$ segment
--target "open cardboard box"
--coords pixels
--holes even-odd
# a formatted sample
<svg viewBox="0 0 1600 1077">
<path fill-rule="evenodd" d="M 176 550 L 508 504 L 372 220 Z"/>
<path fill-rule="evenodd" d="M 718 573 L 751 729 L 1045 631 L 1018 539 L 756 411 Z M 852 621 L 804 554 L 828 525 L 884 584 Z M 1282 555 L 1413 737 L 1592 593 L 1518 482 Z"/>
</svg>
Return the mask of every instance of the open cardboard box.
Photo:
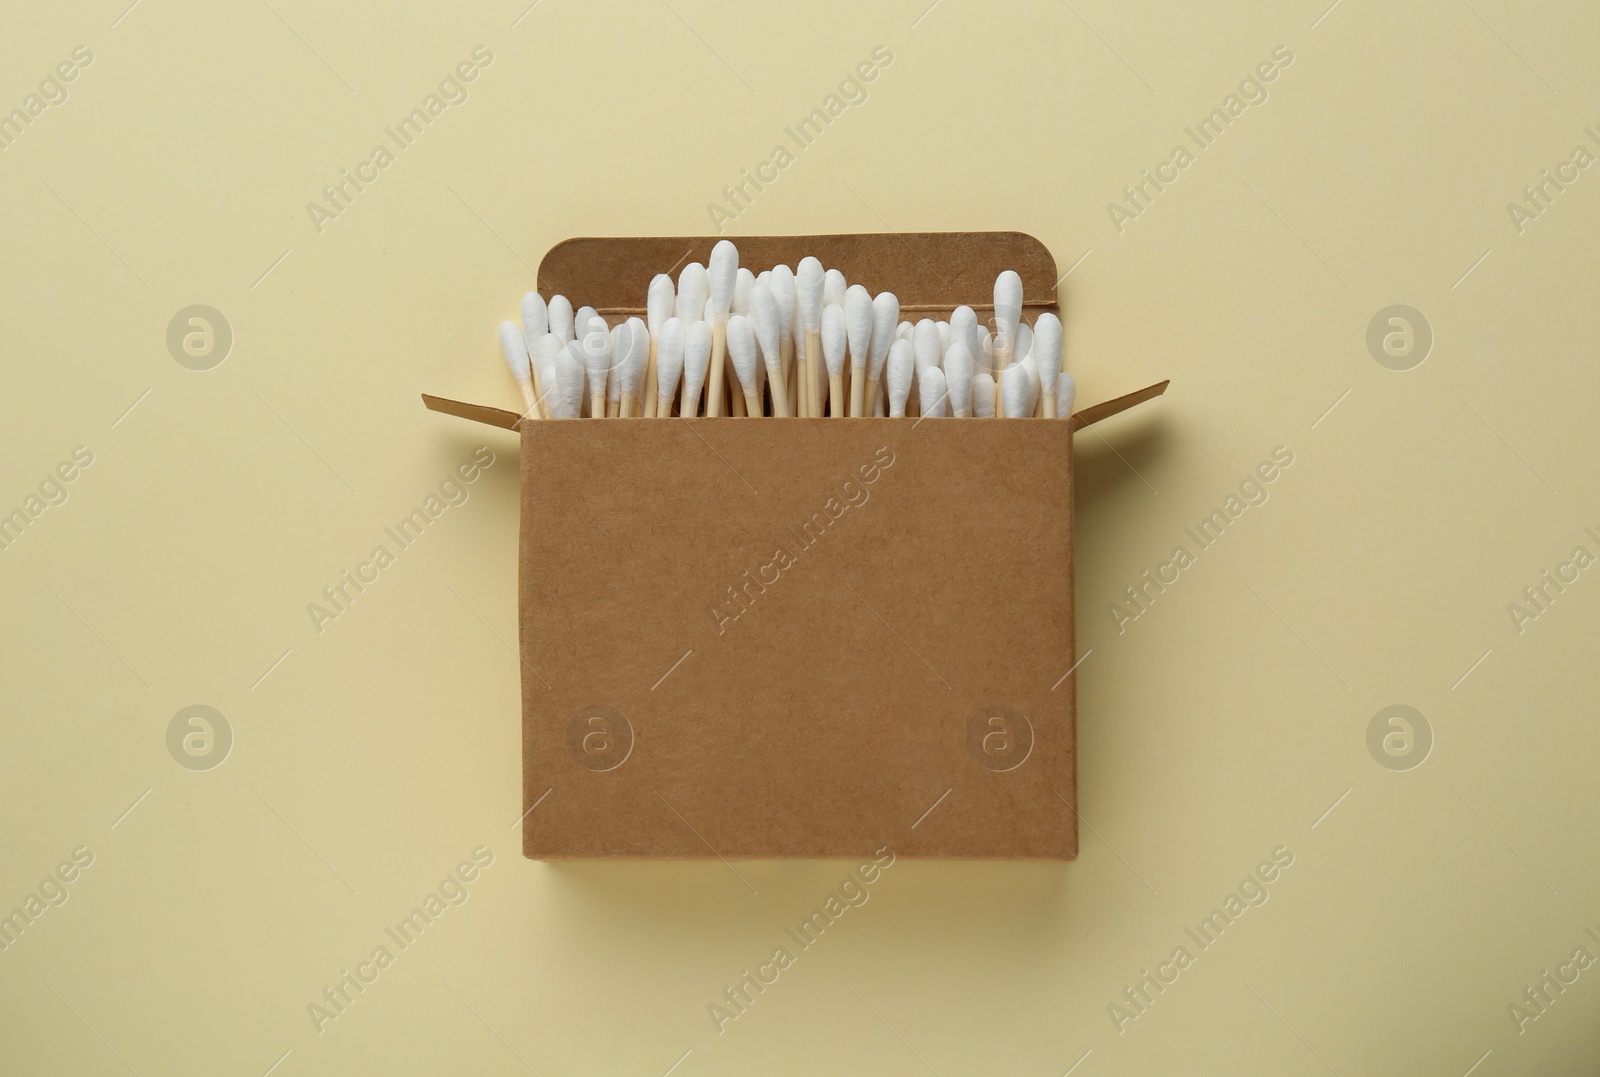
<svg viewBox="0 0 1600 1077">
<path fill-rule="evenodd" d="M 520 638 L 523 706 L 524 854 L 531 858 L 862 858 L 885 849 L 921 858 L 1070 860 L 1077 856 L 1072 431 L 1161 394 L 1164 382 L 1058 420 L 847 419 L 523 421 L 516 412 L 424 396 L 428 408 L 521 432 Z M 1038 239 L 1010 232 L 740 238 L 740 263 L 760 268 L 813 255 L 871 290 L 897 293 L 903 318 L 944 317 L 963 302 L 988 319 L 995 276 L 1008 267 L 1022 276 L 1025 320 L 1056 307 L 1056 263 Z M 592 305 L 612 323 L 640 314 L 651 276 L 707 257 L 717 237 L 569 239 L 545 255 L 537 288 Z"/>
</svg>

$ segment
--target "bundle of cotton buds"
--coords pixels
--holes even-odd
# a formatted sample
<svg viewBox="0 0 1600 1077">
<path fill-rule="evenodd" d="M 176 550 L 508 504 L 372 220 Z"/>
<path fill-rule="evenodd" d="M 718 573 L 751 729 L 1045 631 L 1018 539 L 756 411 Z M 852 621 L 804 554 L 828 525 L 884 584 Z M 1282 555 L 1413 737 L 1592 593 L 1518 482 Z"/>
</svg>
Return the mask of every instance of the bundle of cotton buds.
<svg viewBox="0 0 1600 1077">
<path fill-rule="evenodd" d="M 751 417 L 1070 417 L 1075 391 L 1074 379 L 1062 369 L 1062 325 L 1055 313 L 1040 313 L 1031 327 L 1022 318 L 1022 285 L 1017 273 L 1007 270 L 995 280 L 993 325 L 984 329 L 971 306 L 958 306 L 947 320 L 899 321 L 900 302 L 892 292 L 872 293 L 812 257 L 757 273 L 739 265 L 736 245 L 724 239 L 714 246 L 708 266 L 690 262 L 676 279 L 659 273 L 649 285 L 645 319 L 631 317 L 612 328 L 588 306 L 575 311 L 567 297 L 528 293 L 522 299 L 522 325 L 507 321 L 499 327 L 502 352 L 520 388 L 527 418 L 744 416 Z"/>
</svg>

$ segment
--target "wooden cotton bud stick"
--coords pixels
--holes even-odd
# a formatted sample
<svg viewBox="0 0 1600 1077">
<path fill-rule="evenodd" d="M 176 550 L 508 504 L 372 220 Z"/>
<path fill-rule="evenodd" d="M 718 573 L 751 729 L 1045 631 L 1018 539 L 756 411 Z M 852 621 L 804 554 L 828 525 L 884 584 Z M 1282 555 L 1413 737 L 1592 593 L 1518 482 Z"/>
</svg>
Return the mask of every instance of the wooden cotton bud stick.
<svg viewBox="0 0 1600 1077">
<path fill-rule="evenodd" d="M 756 339 L 748 318 L 744 315 L 736 314 L 729 318 L 727 330 L 727 344 L 729 357 L 744 397 L 748 417 L 761 417 L 764 408 L 757 393 L 757 383 L 759 360 Z"/>
<path fill-rule="evenodd" d="M 875 415 L 880 397 L 880 385 L 889 350 L 894 340 L 899 313 L 899 301 L 894 293 L 885 291 L 873 298 L 873 325 L 869 356 L 865 414 Z"/>
<path fill-rule="evenodd" d="M 1055 396 L 1056 416 L 1065 419 L 1070 418 L 1075 400 L 1076 387 L 1075 380 L 1069 372 L 1062 371 L 1058 378 Z"/>
<path fill-rule="evenodd" d="M 749 398 L 741 395 L 740 407 L 734 414 L 741 416 L 764 418 L 766 414 L 765 406 L 766 370 L 759 344 L 759 339 L 757 339 L 755 352 L 756 358 L 753 374 L 753 385 L 749 388 L 754 402 L 755 412 L 749 412 Z M 744 388 L 742 381 L 740 387 L 742 392 Z M 751 328 L 753 336 L 754 327 L 752 322 Z"/>
<path fill-rule="evenodd" d="M 886 365 L 887 386 L 889 402 L 889 417 L 903 418 L 911 386 L 915 365 L 912 345 L 906 340 L 898 340 L 891 346 Z"/>
<path fill-rule="evenodd" d="M 995 418 L 996 385 L 992 375 L 988 370 L 979 369 L 972 377 L 972 413 L 975 418 Z"/>
<path fill-rule="evenodd" d="M 695 417 L 698 413 L 700 396 L 707 379 L 712 345 L 712 330 L 710 324 L 703 320 L 697 320 L 689 326 L 686 335 L 684 365 L 684 388 L 680 410 L 680 417 Z"/>
<path fill-rule="evenodd" d="M 530 358 L 521 327 L 509 320 L 502 323 L 499 330 L 500 345 L 504 359 L 519 387 L 525 406 L 524 417 L 539 419 L 539 410 L 532 379 Z"/>
<path fill-rule="evenodd" d="M 849 387 L 850 401 L 848 414 L 852 417 L 865 417 L 866 385 L 873 326 L 873 300 L 866 288 L 859 285 L 851 285 L 846 292 L 844 305 L 845 325 L 849 356 L 850 383 Z"/>
<path fill-rule="evenodd" d="M 1031 417 L 1031 409 L 1029 405 L 1029 380 L 1027 371 L 1021 364 L 1013 364 L 1002 371 L 1001 384 L 1001 396 L 1004 418 L 1022 418 Z"/>
<path fill-rule="evenodd" d="M 556 405 L 555 418 L 578 419 L 582 412 L 586 369 L 581 346 L 575 341 L 563 345 L 556 359 Z"/>
<path fill-rule="evenodd" d="M 1058 316 L 1050 312 L 1039 314 L 1034 327 L 1033 352 L 1037 364 L 1040 383 L 1042 417 L 1047 418 L 1057 418 L 1057 385 L 1061 371 L 1062 347 L 1062 325 Z"/>
<path fill-rule="evenodd" d="M 571 302 L 563 294 L 552 297 L 547 306 L 548 330 L 556 335 L 564 345 L 574 340 L 574 314 Z"/>
<path fill-rule="evenodd" d="M 943 370 L 947 384 L 950 414 L 958 418 L 970 418 L 972 413 L 973 372 L 974 362 L 966 342 L 958 337 L 954 339 L 945 356 Z"/>
<path fill-rule="evenodd" d="M 643 417 L 656 417 L 658 404 L 658 390 L 659 338 L 666 322 L 674 316 L 676 297 L 675 288 L 671 277 L 666 274 L 658 274 L 652 280 L 647 293 L 647 315 L 646 320 L 649 337 L 646 377 L 643 395 Z"/>
<path fill-rule="evenodd" d="M 812 398 L 815 404 L 818 416 L 821 417 L 829 414 L 827 408 L 829 396 L 829 378 L 824 347 L 822 353 L 822 358 L 816 365 L 816 377 L 811 388 Z"/>
<path fill-rule="evenodd" d="M 918 372 L 918 380 L 920 403 L 923 417 L 947 417 L 948 394 L 945 374 L 939 367 L 929 367 Z"/>
<path fill-rule="evenodd" d="M 646 322 L 636 317 L 630 317 L 627 322 L 626 354 L 617 361 L 621 391 L 621 417 L 643 417 L 643 399 L 647 374 L 650 336 Z"/>
<path fill-rule="evenodd" d="M 772 289 L 772 280 L 770 274 L 763 274 L 764 280 L 760 280 L 751 290 L 749 320 L 761 352 L 772 394 L 774 417 L 787 417 L 791 414 L 787 397 L 787 382 L 784 374 L 781 319 L 777 300 Z"/>
<path fill-rule="evenodd" d="M 846 413 L 847 402 L 844 387 L 844 375 L 847 347 L 847 332 L 843 307 L 837 304 L 828 304 L 823 310 L 821 335 L 824 360 L 827 369 L 830 406 L 829 414 L 833 417 L 843 417 Z"/>
<path fill-rule="evenodd" d="M 656 351 L 657 373 L 657 400 L 655 415 L 660 418 L 670 417 L 673 399 L 684 370 L 685 348 L 685 329 L 680 319 L 672 317 L 665 322 L 661 329 Z"/>
</svg>

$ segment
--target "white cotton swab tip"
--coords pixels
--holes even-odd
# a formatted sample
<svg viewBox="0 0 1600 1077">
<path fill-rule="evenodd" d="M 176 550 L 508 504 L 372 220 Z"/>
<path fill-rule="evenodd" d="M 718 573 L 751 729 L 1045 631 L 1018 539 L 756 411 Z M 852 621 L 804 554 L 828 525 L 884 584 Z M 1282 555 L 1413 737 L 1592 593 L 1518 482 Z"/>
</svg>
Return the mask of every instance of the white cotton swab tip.
<svg viewBox="0 0 1600 1077">
<path fill-rule="evenodd" d="M 1056 389 L 1056 416 L 1063 419 L 1070 418 L 1075 400 L 1076 386 L 1075 380 L 1069 372 L 1062 371 L 1058 377 Z"/>
<path fill-rule="evenodd" d="M 884 291 L 874 297 L 872 305 L 873 324 L 872 329 L 869 376 L 876 379 L 880 376 L 894 338 L 899 316 L 899 302 L 895 293 Z"/>
<path fill-rule="evenodd" d="M 953 338 L 951 323 L 944 320 L 938 320 L 935 324 L 939 336 L 940 354 L 947 352 Z"/>
<path fill-rule="evenodd" d="M 559 399 L 558 384 L 558 373 L 559 359 L 565 346 L 555 334 L 546 331 L 541 337 L 530 355 L 533 364 L 537 369 L 547 408 L 553 409 Z"/>
<path fill-rule="evenodd" d="M 585 379 L 585 365 L 581 345 L 574 341 L 563 345 L 557 357 L 556 376 L 558 418 L 577 419 L 581 416 Z"/>
<path fill-rule="evenodd" d="M 517 324 L 508 320 L 502 323 L 499 329 L 499 340 L 503 356 L 514 378 L 520 384 L 531 384 L 530 356 L 524 338 L 522 330 Z"/>
<path fill-rule="evenodd" d="M 1016 328 L 1021 317 L 1022 297 L 1022 286 L 1019 275 L 1015 271 L 1005 270 L 997 277 L 994 288 L 994 302 L 996 333 L 1002 344 L 1008 344 L 1014 340 Z"/>
<path fill-rule="evenodd" d="M 727 329 L 727 345 L 728 353 L 741 387 L 755 386 L 759 359 L 754 331 L 747 316 L 736 313 L 730 317 Z"/>
<path fill-rule="evenodd" d="M 681 417 L 694 417 L 698 412 L 700 396 L 707 379 L 712 345 L 712 332 L 710 324 L 703 320 L 697 320 L 689 326 L 686 334 L 684 368 L 684 390 L 682 400 Z"/>
<path fill-rule="evenodd" d="M 913 349 L 917 372 L 920 376 L 927 368 L 937 368 L 943 353 L 940 346 L 940 337 L 936 323 L 930 319 L 923 319 L 915 325 L 912 338 Z"/>
<path fill-rule="evenodd" d="M 1055 399 L 1056 385 L 1061 369 L 1063 335 L 1061 322 L 1058 316 L 1050 312 L 1044 312 L 1035 320 L 1032 353 L 1036 358 L 1041 386 L 1041 392 L 1049 399 Z"/>
<path fill-rule="evenodd" d="M 731 241 L 723 239 L 714 246 L 709 260 L 708 271 L 713 312 L 718 321 L 725 321 L 729 314 L 736 285 L 739 265 L 737 248 Z"/>
<path fill-rule="evenodd" d="M 988 370 L 979 370 L 972 378 L 972 394 L 973 418 L 995 418 L 995 380 Z"/>
<path fill-rule="evenodd" d="M 683 268 L 679 276 L 675 309 L 677 317 L 686 324 L 701 320 L 708 297 L 709 285 L 706 267 L 698 262 L 691 262 Z"/>
<path fill-rule="evenodd" d="M 1018 362 L 1022 361 L 1031 355 L 1034 337 L 1032 328 L 1026 322 L 1018 324 L 1016 329 L 1013 353 L 1013 361 Z"/>
<path fill-rule="evenodd" d="M 666 274 L 657 274 L 650 283 L 647 295 L 647 323 L 649 332 L 653 336 L 659 335 L 666 321 L 674 316 L 676 293 L 672 278 Z"/>
<path fill-rule="evenodd" d="M 677 317 L 671 317 L 663 324 L 659 337 L 657 361 L 658 377 L 657 385 L 658 417 L 670 416 L 672 403 L 684 368 L 685 344 L 685 334 L 683 323 Z"/>
<path fill-rule="evenodd" d="M 558 336 L 564 345 L 574 340 L 574 316 L 572 304 L 563 294 L 552 297 L 547 306 L 548 330 Z"/>
<path fill-rule="evenodd" d="M 957 307 L 951 314 L 950 322 L 952 343 L 958 341 L 966 345 L 969 355 L 976 361 L 977 330 L 978 326 L 976 314 L 970 306 L 964 305 Z"/>
<path fill-rule="evenodd" d="M 887 360 L 887 382 L 890 412 L 890 417 L 900 418 L 905 416 L 905 408 L 911 386 L 915 365 L 912 345 L 908 341 L 897 340 L 891 347 Z"/>
<path fill-rule="evenodd" d="M 781 349 L 784 336 L 777 300 L 772 289 L 773 274 L 763 274 L 751 291 L 749 320 L 761 352 L 767 378 L 772 386 L 772 396 L 775 416 L 789 417 L 792 413 L 792 406 L 789 399 Z"/>
<path fill-rule="evenodd" d="M 530 354 L 535 354 L 540 340 L 549 330 L 549 317 L 547 304 L 539 293 L 531 291 L 522 296 L 520 308 L 524 340 Z"/>
<path fill-rule="evenodd" d="M 1012 364 L 1002 373 L 1001 384 L 1001 395 L 1005 418 L 1023 418 L 1032 416 L 1029 404 L 1029 377 L 1026 368 L 1021 364 Z"/>
<path fill-rule="evenodd" d="M 538 418 L 537 401 L 532 380 L 530 357 L 522 329 L 515 323 L 508 320 L 502 323 L 499 330 L 501 350 L 506 362 L 518 384 L 523 400 L 525 414 Z"/>
<path fill-rule="evenodd" d="M 732 312 L 748 315 L 749 305 L 749 295 L 755 283 L 755 276 L 748 268 L 741 266 L 737 272 L 732 304 Z"/>
<path fill-rule="evenodd" d="M 823 296 L 823 305 L 834 304 L 842 306 L 847 289 L 847 280 L 842 272 L 836 269 L 827 269 L 824 275 Z"/>
<path fill-rule="evenodd" d="M 843 308 L 836 304 L 829 304 L 823 308 L 821 326 L 823 358 L 830 378 L 840 377 L 843 373 L 846 356 L 847 333 Z"/>
<path fill-rule="evenodd" d="M 631 342 L 632 326 L 625 322 L 619 324 L 611 330 L 607 372 L 606 377 L 606 397 L 608 405 L 615 405 L 620 403 L 623 394 L 622 383 L 622 365 L 628 354 Z"/>
<path fill-rule="evenodd" d="M 873 330 L 873 301 L 870 292 L 862 285 L 853 285 L 846 290 L 844 306 L 845 324 L 852 376 L 858 379 L 865 376 Z"/>
<path fill-rule="evenodd" d="M 769 281 L 758 283 L 752 288 L 749 299 L 749 320 L 753 331 L 770 371 L 778 358 L 781 335 L 781 318 L 777 301 Z"/>
<path fill-rule="evenodd" d="M 634 407 L 639 407 L 646 376 L 650 335 L 646 322 L 636 317 L 630 317 L 627 322 L 628 336 L 626 357 L 619 364 L 622 398 Z"/>
<path fill-rule="evenodd" d="M 921 409 L 923 417 L 937 418 L 947 416 L 948 396 L 945 374 L 938 367 L 930 367 L 918 372 L 918 381 Z"/>
<path fill-rule="evenodd" d="M 951 415 L 958 418 L 971 418 L 974 362 L 968 347 L 962 339 L 955 339 L 946 353 L 943 368 L 947 383 Z"/>
<path fill-rule="evenodd" d="M 611 338 L 601 319 L 595 318 L 588 325 L 582 343 L 583 358 L 592 406 L 598 400 L 603 405 L 610 358 Z M 594 417 L 603 417 L 603 413 Z"/>
<path fill-rule="evenodd" d="M 794 272 L 785 263 L 774 267 L 770 272 L 769 285 L 776 303 L 778 315 L 780 340 L 784 335 L 791 335 L 794 322 L 796 301 L 796 284 Z"/>
<path fill-rule="evenodd" d="M 820 331 L 823 297 L 824 272 L 820 261 L 814 257 L 807 257 L 800 262 L 796 277 L 797 293 L 797 305 L 801 324 L 807 332 Z"/>
</svg>

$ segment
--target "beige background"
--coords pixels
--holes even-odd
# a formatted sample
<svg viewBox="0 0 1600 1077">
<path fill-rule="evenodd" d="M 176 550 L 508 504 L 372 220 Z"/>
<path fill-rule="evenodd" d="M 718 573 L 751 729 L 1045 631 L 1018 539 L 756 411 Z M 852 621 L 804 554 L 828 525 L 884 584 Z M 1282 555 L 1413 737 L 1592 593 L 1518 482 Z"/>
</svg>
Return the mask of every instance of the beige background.
<svg viewBox="0 0 1600 1077">
<path fill-rule="evenodd" d="M 1594 652 L 1600 583 L 1587 572 L 1519 635 L 1506 606 L 1598 529 L 1594 169 L 1519 235 L 1505 208 L 1600 123 L 1600 12 L 1583 3 L 1227 4 L 812 4 L 758 9 L 679 0 L 616 4 L 333 5 L 114 0 L 41 12 L 12 4 L 0 42 L 0 109 L 11 110 L 80 43 L 95 55 L 69 92 L 0 154 L 5 348 L 0 507 L 9 513 L 79 444 L 95 461 L 0 559 L 4 703 L 0 912 L 20 903 L 78 845 L 95 863 L 0 958 L 0 1069 L 7 1073 L 911 1073 L 1589 1074 L 1600 1065 L 1600 966 L 1588 971 L 1520 1034 L 1506 1007 L 1581 945 L 1600 958 Z M 845 877 L 846 863 L 748 864 L 748 889 L 721 864 L 545 866 L 520 859 L 513 440 L 422 411 L 419 391 L 514 406 L 494 341 L 545 250 L 567 235 L 706 232 L 707 205 L 881 44 L 895 56 L 878 81 L 729 228 L 729 233 L 1019 228 L 1045 239 L 1064 271 L 1068 357 L 1088 404 L 1170 375 L 1170 396 L 1079 438 L 1082 859 L 1071 865 L 899 864 L 721 1035 L 705 1007 Z M 338 621 L 314 632 L 305 608 L 481 443 L 499 462 Z M 496 856 L 471 891 L 319 1036 L 305 1009 L 477 845 Z M 304 209 L 479 44 L 495 58 L 454 107 L 319 236 Z M 1106 608 L 1280 444 L 1296 461 L 1213 549 L 1120 635 Z M 1119 235 L 1105 207 L 1281 44 L 1296 57 L 1271 90 Z M 1295 862 L 1248 913 L 1120 1035 L 1106 1008 L 1279 845 Z M 1378 365 L 1364 343 L 1374 313 L 1400 302 L 1421 310 L 1437 337 L 1426 363 L 1402 373 Z M 223 312 L 236 337 L 225 363 L 196 373 L 168 355 L 165 329 L 178 309 L 203 302 Z M 237 739 L 222 766 L 196 773 L 168 755 L 168 721 L 197 702 L 222 711 Z M 1395 702 L 1423 712 L 1436 740 L 1423 766 L 1397 773 L 1368 754 L 1368 721 Z"/>
</svg>

